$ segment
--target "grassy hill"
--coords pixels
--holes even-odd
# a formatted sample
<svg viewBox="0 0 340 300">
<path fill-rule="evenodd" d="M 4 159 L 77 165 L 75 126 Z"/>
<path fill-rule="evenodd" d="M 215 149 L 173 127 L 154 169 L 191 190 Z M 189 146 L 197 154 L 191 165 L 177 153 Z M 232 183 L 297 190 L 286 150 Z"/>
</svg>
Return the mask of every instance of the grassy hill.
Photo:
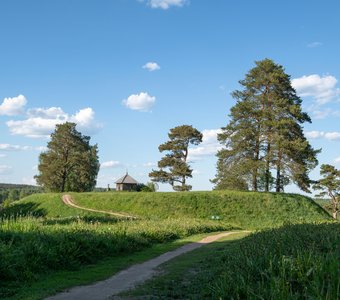
<svg viewBox="0 0 340 300">
<path fill-rule="evenodd" d="M 213 191 L 211 192 L 152 193 L 72 193 L 73 201 L 81 206 L 95 209 L 128 213 L 143 219 L 149 219 L 158 220 L 170 218 L 183 218 L 210 219 L 217 215 L 221 222 L 226 222 L 235 226 L 250 229 L 281 226 L 286 223 L 293 223 L 314 222 L 330 220 L 330 216 L 310 198 L 295 194 L 265 193 L 230 191 Z M 34 214 L 47 217 L 60 217 L 100 215 L 68 207 L 61 202 L 61 194 L 36 194 L 15 203 L 11 208 L 11 212 L 7 210 L 8 215 L 20 210 L 24 214 Z"/>
</svg>

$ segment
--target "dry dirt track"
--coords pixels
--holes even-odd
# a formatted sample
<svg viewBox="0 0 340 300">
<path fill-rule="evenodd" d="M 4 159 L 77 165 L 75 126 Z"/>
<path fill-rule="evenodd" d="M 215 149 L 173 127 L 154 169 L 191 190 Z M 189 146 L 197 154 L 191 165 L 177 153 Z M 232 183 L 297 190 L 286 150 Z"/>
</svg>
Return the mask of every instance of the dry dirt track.
<svg viewBox="0 0 340 300">
<path fill-rule="evenodd" d="M 101 213 L 118 217 L 120 217 L 132 219 L 136 219 L 136 217 L 130 215 L 118 213 L 107 211 L 93 209 L 82 207 L 74 203 L 72 197 L 69 195 L 66 194 L 62 196 L 62 200 L 66 205 L 77 208 L 83 210 L 94 212 Z"/>
<path fill-rule="evenodd" d="M 221 238 L 237 232 L 225 232 L 218 234 L 212 235 L 205 238 L 198 242 L 185 245 L 175 250 L 163 254 L 153 259 L 147 261 L 141 264 L 134 265 L 127 269 L 120 272 L 108 279 L 86 286 L 81 286 L 72 288 L 69 290 L 45 299 L 46 300 L 102 300 L 112 298 L 112 296 L 116 295 L 124 291 L 131 289 L 138 284 L 142 283 L 157 274 L 156 267 L 180 255 L 198 248 L 204 245 L 215 241 Z"/>
</svg>

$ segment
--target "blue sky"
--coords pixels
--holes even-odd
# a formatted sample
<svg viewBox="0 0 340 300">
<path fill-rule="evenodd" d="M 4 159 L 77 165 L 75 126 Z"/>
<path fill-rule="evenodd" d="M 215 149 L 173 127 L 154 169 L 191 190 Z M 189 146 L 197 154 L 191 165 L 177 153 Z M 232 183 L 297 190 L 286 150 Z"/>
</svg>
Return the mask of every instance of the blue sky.
<svg viewBox="0 0 340 300">
<path fill-rule="evenodd" d="M 98 185 L 105 187 L 127 171 L 137 180 L 144 183 L 149 180 L 147 175 L 161 157 L 157 146 L 166 141 L 169 128 L 184 124 L 192 125 L 204 133 L 204 142 L 196 149 L 191 150 L 191 160 L 194 173 L 191 183 L 194 190 L 210 190 L 212 186 L 209 181 L 215 176 L 216 152 L 219 146 L 215 139 L 219 128 L 227 124 L 230 107 L 235 103 L 229 92 L 239 88 L 238 82 L 254 65 L 254 61 L 269 58 L 284 66 L 287 73 L 291 75 L 293 85 L 303 100 L 303 108 L 311 115 L 313 123 L 305 125 L 305 133 L 314 147 L 323 149 L 318 158 L 321 163 L 329 163 L 340 167 L 340 17 L 340 2 L 336 0 L 269 1 L 183 0 L 67 0 L 49 1 L 1 0 L 0 8 L 0 182 L 33 184 L 37 168 L 39 154 L 45 147 L 56 123 L 68 121 L 76 122 L 80 131 L 91 136 L 92 143 L 98 143 L 101 168 L 98 177 Z M 310 174 L 314 178 L 318 178 L 318 168 Z M 161 190 L 169 190 L 169 186 L 161 186 Z M 294 187 L 289 187 L 289 191 L 299 191 Z"/>
</svg>

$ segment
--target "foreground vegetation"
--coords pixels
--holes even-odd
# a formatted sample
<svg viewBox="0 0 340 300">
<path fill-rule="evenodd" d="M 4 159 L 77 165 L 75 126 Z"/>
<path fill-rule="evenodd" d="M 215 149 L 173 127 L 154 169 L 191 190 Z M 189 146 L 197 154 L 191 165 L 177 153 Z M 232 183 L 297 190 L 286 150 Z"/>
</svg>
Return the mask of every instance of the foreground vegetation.
<svg viewBox="0 0 340 300">
<path fill-rule="evenodd" d="M 139 251 L 158 243 L 164 243 L 198 233 L 231 229 L 231 226 L 224 225 L 215 222 L 190 219 L 154 221 L 150 220 L 130 221 L 105 217 L 99 218 L 87 216 L 88 217 L 76 217 L 49 219 L 26 217 L 14 219 L 3 219 L 0 223 L 0 298 L 15 295 L 17 288 L 23 284 L 36 281 L 47 274 L 62 270 L 74 270 L 84 265 L 92 264 L 109 257 L 117 257 Z"/>
<path fill-rule="evenodd" d="M 134 295 L 148 295 L 149 299 L 274 299 L 324 299 L 340 299 L 340 271 L 339 267 L 340 245 L 340 223 L 331 224 L 311 224 L 289 225 L 281 228 L 262 231 L 236 241 L 226 241 L 200 249 L 165 265 L 165 275 L 149 282 L 132 293 Z M 211 251 L 215 255 L 210 255 Z"/>
<path fill-rule="evenodd" d="M 163 245 L 162 251 L 168 250 L 168 243 L 195 234 L 234 229 L 261 229 L 281 226 L 290 223 L 328 222 L 331 218 L 322 208 L 309 198 L 300 195 L 227 191 L 215 191 L 213 192 L 153 193 L 73 193 L 72 197 L 78 205 L 96 209 L 126 213 L 137 216 L 137 220 L 129 220 L 122 218 L 116 218 L 67 206 L 61 202 L 61 194 L 36 194 L 16 202 L 0 211 L 0 298 L 9 299 L 40 299 L 59 288 L 68 287 L 66 282 L 70 275 L 60 276 L 61 272 L 78 272 L 85 273 L 67 284 L 80 284 L 104 278 L 116 271 L 128 265 L 129 258 L 146 250 L 145 259 L 149 258 L 155 245 Z M 331 252 L 335 232 L 339 232 L 336 224 L 312 226 L 304 225 L 264 232 L 245 239 L 231 255 L 240 254 L 234 258 L 235 262 L 243 260 L 251 264 L 256 262 L 256 256 L 266 257 L 277 265 L 282 255 L 294 257 L 295 251 L 290 254 L 289 249 L 299 249 L 304 245 L 312 249 L 312 253 L 318 260 L 317 252 L 321 246 L 325 253 Z M 210 274 L 204 284 L 209 285 L 208 291 L 214 298 L 229 292 L 229 287 L 224 290 L 223 278 L 238 267 L 253 272 L 245 265 L 226 265 L 227 258 L 222 257 L 221 251 L 220 256 L 208 255 L 212 259 L 221 258 L 204 266 L 205 274 Z M 102 265 L 105 260 L 111 260 L 110 265 L 116 266 L 118 262 L 126 261 L 119 267 L 110 268 L 106 265 L 100 274 L 82 271 L 93 265 Z M 267 267 L 262 260 L 257 266 L 259 272 L 267 272 Z M 311 274 L 320 274 L 320 270 L 311 265 Z M 319 244 L 309 247 L 309 241 L 317 241 L 316 235 L 320 240 Z M 44 287 L 44 278 L 54 278 Z M 295 233 L 294 228 L 301 228 L 301 233 Z M 276 247 L 280 252 L 267 252 Z M 219 285 L 210 286 L 218 278 Z M 282 232 L 286 231 L 290 234 L 287 238 Z M 325 264 L 321 257 L 318 264 Z M 253 249 L 249 252 L 244 252 L 246 248 Z M 259 289 L 267 287 L 263 284 Z M 254 272 L 254 278 L 259 275 Z M 214 264 L 219 264 L 215 269 Z M 240 282 L 245 279 L 240 277 Z M 242 276 L 242 272 L 236 271 Z"/>
</svg>

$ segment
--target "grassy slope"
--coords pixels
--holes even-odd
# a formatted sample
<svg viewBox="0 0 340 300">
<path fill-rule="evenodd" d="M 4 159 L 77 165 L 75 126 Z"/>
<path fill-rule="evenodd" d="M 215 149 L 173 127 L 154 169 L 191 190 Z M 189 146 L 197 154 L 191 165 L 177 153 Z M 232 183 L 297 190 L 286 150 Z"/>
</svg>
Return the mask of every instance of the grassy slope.
<svg viewBox="0 0 340 300">
<path fill-rule="evenodd" d="M 253 229 L 281 226 L 286 223 L 317 222 L 331 219 L 329 215 L 311 199 L 302 195 L 229 191 L 211 191 L 213 192 L 153 193 L 72 193 L 73 198 L 78 205 L 90 208 L 119 212 L 123 212 L 150 219 L 181 218 L 199 218 L 208 219 L 212 216 L 220 216 L 223 221 L 238 227 Z M 61 194 L 35 194 L 15 203 L 11 211 L 21 210 L 24 215 L 32 212 L 37 215 L 49 217 L 92 216 L 98 216 L 103 215 L 68 207 L 61 202 Z M 10 214 L 10 209 L 5 212 Z"/>
<path fill-rule="evenodd" d="M 214 191 L 210 192 L 156 193 L 93 193 L 71 194 L 77 204 L 86 207 L 123 212 L 127 212 L 141 217 L 145 217 L 153 219 L 176 218 L 180 217 L 201 218 L 207 219 L 213 216 L 220 216 L 222 220 L 240 227 L 249 229 L 280 226 L 286 223 L 316 222 L 330 219 L 329 215 L 311 199 L 302 195 L 290 194 L 262 193 L 230 191 Z"/>
</svg>

